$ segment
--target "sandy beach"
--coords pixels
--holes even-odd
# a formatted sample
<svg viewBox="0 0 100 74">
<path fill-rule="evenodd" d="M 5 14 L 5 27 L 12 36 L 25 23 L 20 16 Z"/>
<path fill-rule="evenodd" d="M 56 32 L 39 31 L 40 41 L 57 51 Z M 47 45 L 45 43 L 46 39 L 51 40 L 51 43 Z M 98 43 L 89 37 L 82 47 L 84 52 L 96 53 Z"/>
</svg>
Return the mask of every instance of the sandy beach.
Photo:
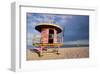
<svg viewBox="0 0 100 74">
<path fill-rule="evenodd" d="M 29 61 L 34 60 L 43 60 L 56 59 L 72 59 L 85 58 L 89 58 L 89 47 L 71 47 L 67 48 L 60 48 L 59 51 L 60 54 L 58 56 L 55 52 L 55 49 L 53 48 L 48 49 L 47 51 L 43 51 L 43 55 L 44 56 L 40 57 L 39 56 L 35 51 L 31 49 L 27 49 L 27 52 L 26 57 L 28 58 L 25 58 Z"/>
</svg>

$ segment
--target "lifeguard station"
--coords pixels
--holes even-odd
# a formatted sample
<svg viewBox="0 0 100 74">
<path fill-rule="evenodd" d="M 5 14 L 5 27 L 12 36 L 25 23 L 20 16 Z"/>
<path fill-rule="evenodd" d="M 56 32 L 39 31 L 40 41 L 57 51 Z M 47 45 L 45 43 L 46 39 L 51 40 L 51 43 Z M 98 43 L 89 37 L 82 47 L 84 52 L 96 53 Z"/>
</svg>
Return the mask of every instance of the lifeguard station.
<svg viewBox="0 0 100 74">
<path fill-rule="evenodd" d="M 33 43 L 33 45 L 38 45 L 37 51 L 38 49 L 40 56 L 42 56 L 43 50 L 46 49 L 46 50 L 51 47 L 51 48 L 54 47 L 52 48 L 57 48 L 56 54 L 59 54 L 59 51 L 58 51 L 60 47 L 61 45 L 62 47 L 63 37 L 59 37 L 59 35 L 58 34 L 62 32 L 63 29 L 59 26 L 55 24 L 43 23 L 40 24 L 36 26 L 35 25 L 35 29 L 39 32 L 40 32 L 41 36 L 40 41 L 40 43 Z"/>
</svg>

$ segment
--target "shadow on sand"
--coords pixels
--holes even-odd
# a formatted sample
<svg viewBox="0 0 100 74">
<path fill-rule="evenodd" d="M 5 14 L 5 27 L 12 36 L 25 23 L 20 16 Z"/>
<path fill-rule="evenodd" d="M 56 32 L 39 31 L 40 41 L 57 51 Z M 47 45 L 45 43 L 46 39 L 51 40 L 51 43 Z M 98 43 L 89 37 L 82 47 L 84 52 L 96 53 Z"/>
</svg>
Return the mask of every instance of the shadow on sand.
<svg viewBox="0 0 100 74">
<path fill-rule="evenodd" d="M 40 52 L 36 49 L 31 49 L 29 50 L 33 53 L 37 53 L 40 58 Z"/>
</svg>

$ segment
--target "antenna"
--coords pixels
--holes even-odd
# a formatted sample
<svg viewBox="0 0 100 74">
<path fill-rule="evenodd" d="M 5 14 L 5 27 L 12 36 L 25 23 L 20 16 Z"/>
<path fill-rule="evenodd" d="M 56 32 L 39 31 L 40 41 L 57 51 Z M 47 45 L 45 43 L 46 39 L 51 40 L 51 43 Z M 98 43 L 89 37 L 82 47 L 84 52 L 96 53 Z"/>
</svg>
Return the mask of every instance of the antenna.
<svg viewBox="0 0 100 74">
<path fill-rule="evenodd" d="M 65 27 L 63 25 L 63 38 L 64 36 Z"/>
<path fill-rule="evenodd" d="M 62 37 L 62 44 L 64 40 L 64 36 L 65 26 L 63 25 Z"/>
<path fill-rule="evenodd" d="M 48 23 L 53 23 L 55 21 L 53 20 L 49 20 Z"/>
</svg>

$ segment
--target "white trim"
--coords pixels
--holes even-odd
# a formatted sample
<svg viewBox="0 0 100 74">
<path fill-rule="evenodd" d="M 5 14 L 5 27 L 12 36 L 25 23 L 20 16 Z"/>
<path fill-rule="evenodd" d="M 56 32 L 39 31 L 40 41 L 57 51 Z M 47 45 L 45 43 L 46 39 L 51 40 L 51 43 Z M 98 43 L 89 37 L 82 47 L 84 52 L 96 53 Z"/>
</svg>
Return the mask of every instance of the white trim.
<svg viewBox="0 0 100 74">
<path fill-rule="evenodd" d="M 86 7 L 82 6 L 84 7 L 76 6 L 69 5 L 62 7 L 64 6 L 59 6 L 59 4 L 55 5 L 57 6 L 53 5 L 52 6 L 50 5 L 45 5 L 43 4 L 39 6 L 37 3 L 21 2 L 14 2 L 16 3 L 12 3 L 12 52 L 11 50 L 12 54 L 12 67 L 11 65 L 12 70 L 16 71 L 29 70 L 40 70 L 45 69 L 49 68 L 47 69 L 52 69 L 62 67 L 60 68 L 76 67 L 91 66 L 95 65 L 95 54 L 94 56 L 95 51 L 92 49 L 95 49 L 95 45 L 94 47 L 93 45 L 93 39 L 95 38 L 93 33 L 95 30 L 94 31 L 95 18 L 95 14 L 96 8 Z M 90 17 L 90 33 L 92 37 L 90 37 L 90 50 L 91 48 L 90 55 L 91 57 L 88 59 L 76 59 L 60 60 L 49 60 L 51 61 L 46 60 L 44 61 L 45 60 L 39 61 L 26 61 L 26 56 L 25 58 L 26 54 L 25 50 L 26 46 L 25 48 L 26 41 L 25 43 L 26 39 L 25 37 L 26 35 L 26 26 L 24 20 L 25 22 L 25 16 L 26 18 L 25 14 L 27 11 L 30 12 L 40 12 L 45 13 L 45 11 L 46 11 L 48 10 L 47 14 L 48 13 L 52 13 L 65 14 L 66 11 L 66 14 L 83 15 L 89 15 Z M 37 9 L 37 11 L 33 11 L 36 9 Z M 54 12 L 57 11 L 59 12 Z M 92 48 L 93 46 L 94 48 Z M 40 9 L 42 10 L 39 10 Z"/>
</svg>

